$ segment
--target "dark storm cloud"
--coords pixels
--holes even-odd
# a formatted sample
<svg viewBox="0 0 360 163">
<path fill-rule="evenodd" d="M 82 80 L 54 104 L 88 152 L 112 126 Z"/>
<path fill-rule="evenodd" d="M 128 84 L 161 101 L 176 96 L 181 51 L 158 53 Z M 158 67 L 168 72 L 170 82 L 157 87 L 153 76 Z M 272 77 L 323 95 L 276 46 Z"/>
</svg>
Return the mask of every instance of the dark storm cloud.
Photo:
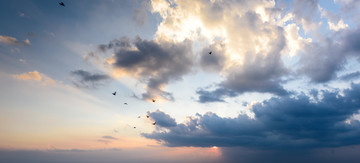
<svg viewBox="0 0 360 163">
<path fill-rule="evenodd" d="M 284 150 L 261 150 L 242 148 L 240 147 L 222 148 L 221 149 L 223 161 L 221 162 L 232 163 L 236 163 L 243 162 L 248 163 L 281 162 L 302 163 L 306 162 L 307 163 L 317 163 L 321 162 L 332 163 L 339 163 L 337 162 L 346 163 L 353 163 L 360 159 L 360 157 L 358 154 L 360 150 L 359 146 L 347 146 L 349 147 L 329 148 L 325 148 L 309 150 L 302 149 Z"/>
<path fill-rule="evenodd" d="M 96 73 L 91 73 L 87 71 L 81 70 L 76 70 L 71 72 L 71 73 L 77 77 L 77 79 L 72 81 L 75 86 L 82 88 L 97 88 L 97 86 L 101 85 L 103 81 L 110 79 L 109 75 Z"/>
<path fill-rule="evenodd" d="M 106 45 L 100 45 L 99 49 L 104 51 L 107 50 L 112 49 L 115 55 L 112 57 L 115 61 L 112 65 L 117 69 L 119 69 L 125 73 L 133 76 L 142 82 L 147 84 L 146 93 L 142 94 L 142 99 L 151 99 L 160 96 L 168 100 L 173 100 L 172 94 L 168 92 L 163 91 L 163 87 L 170 82 L 174 81 L 181 80 L 182 76 L 190 72 L 194 63 L 194 57 L 192 53 L 192 42 L 188 40 L 178 43 L 163 41 L 143 40 L 139 37 L 131 42 L 128 38 L 124 37 L 119 40 L 114 40 Z"/>
<path fill-rule="evenodd" d="M 223 118 L 213 113 L 209 112 L 203 115 L 198 114 L 194 117 L 189 118 L 188 122 L 178 124 L 174 127 L 168 128 L 168 131 L 155 131 L 152 133 L 142 133 L 144 137 L 157 140 L 163 142 L 168 146 L 185 146 L 208 147 L 215 146 L 224 147 L 237 146 L 248 147 L 256 149 L 301 149 L 327 147 L 336 147 L 360 144 L 360 122 L 356 120 L 351 120 L 350 124 L 344 122 L 355 114 L 359 113 L 360 105 L 360 84 L 352 84 L 350 89 L 346 89 L 341 92 L 339 90 L 333 91 L 321 91 L 322 98 L 315 102 L 308 96 L 302 93 L 294 97 L 283 96 L 281 97 L 275 97 L 252 106 L 252 109 L 255 115 L 255 119 L 251 119 L 243 114 L 235 118 Z"/>
<path fill-rule="evenodd" d="M 314 82 L 318 83 L 327 82 L 333 79 L 336 79 L 336 73 L 344 68 L 346 63 L 347 59 L 353 59 L 353 57 L 359 59 L 360 47 L 360 28 L 355 30 L 349 31 L 342 33 L 340 40 L 336 41 L 332 40 L 329 38 L 325 40 L 323 44 L 315 43 L 310 43 L 305 45 L 304 49 L 304 53 L 300 55 L 300 59 L 299 63 L 303 66 L 298 71 L 311 78 L 310 79 Z"/>
<path fill-rule="evenodd" d="M 176 126 L 176 122 L 175 119 L 174 119 L 167 114 L 159 110 L 154 111 L 156 112 L 149 112 L 148 110 L 147 115 L 149 115 L 152 120 L 156 122 L 156 125 L 163 127 L 174 127 Z"/>
<path fill-rule="evenodd" d="M 246 92 L 253 92 L 272 93 L 278 95 L 285 95 L 289 93 L 281 86 L 281 77 L 287 74 L 288 72 L 282 61 L 280 52 L 286 46 L 285 39 L 283 33 L 283 29 L 279 27 L 274 29 L 277 36 L 269 45 L 270 51 L 266 54 L 248 54 L 244 56 L 244 62 L 242 65 L 232 66 L 227 72 L 226 79 L 222 82 L 218 84 L 218 88 L 213 91 L 208 91 L 201 89 L 196 93 L 199 94 L 199 102 L 224 102 L 223 98 L 228 97 L 233 97 Z"/>
</svg>

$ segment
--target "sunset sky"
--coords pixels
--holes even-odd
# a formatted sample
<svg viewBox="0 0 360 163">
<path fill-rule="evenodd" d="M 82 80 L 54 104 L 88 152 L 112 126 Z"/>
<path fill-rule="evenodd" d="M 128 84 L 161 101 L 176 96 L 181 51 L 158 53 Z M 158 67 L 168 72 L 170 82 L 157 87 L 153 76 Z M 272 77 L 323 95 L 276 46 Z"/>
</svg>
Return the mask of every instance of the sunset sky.
<svg viewBox="0 0 360 163">
<path fill-rule="evenodd" d="M 360 159 L 360 30 L 360 1 L 354 0 L 143 0 L 64 0 L 65 7 L 54 0 L 0 0 L 0 162 L 18 163 L 27 162 L 34 163 L 45 162 L 136 163 L 141 162 L 168 163 L 227 162 L 231 163 L 246 162 L 353 162 Z"/>
</svg>

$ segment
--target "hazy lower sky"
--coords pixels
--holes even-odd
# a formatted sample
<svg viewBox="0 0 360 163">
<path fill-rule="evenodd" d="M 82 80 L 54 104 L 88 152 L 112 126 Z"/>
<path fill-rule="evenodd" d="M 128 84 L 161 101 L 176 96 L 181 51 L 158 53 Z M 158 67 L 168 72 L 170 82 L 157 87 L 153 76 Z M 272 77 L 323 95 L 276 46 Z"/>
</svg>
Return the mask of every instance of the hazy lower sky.
<svg viewBox="0 0 360 163">
<path fill-rule="evenodd" d="M 102 162 L 106 163 L 125 162 L 197 162 L 235 162 L 355 162 L 360 159 L 360 56 L 360 1 L 354 0 L 151 0 L 65 0 L 63 6 L 56 0 L 1 0 L 0 8 L 0 162 L 18 163 L 23 162 L 57 162 Z"/>
</svg>

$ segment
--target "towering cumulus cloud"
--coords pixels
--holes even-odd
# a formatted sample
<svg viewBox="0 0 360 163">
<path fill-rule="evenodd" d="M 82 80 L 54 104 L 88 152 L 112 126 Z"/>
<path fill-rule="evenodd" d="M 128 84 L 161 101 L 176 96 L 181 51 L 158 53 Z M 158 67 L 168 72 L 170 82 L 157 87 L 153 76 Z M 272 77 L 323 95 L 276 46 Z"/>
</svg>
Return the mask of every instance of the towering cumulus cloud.
<svg viewBox="0 0 360 163">
<path fill-rule="evenodd" d="M 219 73 L 224 77 L 224 81 L 220 82 L 214 90 L 208 90 L 201 88 L 197 91 L 199 98 L 199 102 L 203 102 L 224 101 L 223 98 L 228 97 L 233 97 L 246 92 L 266 92 L 278 95 L 284 95 L 288 93 L 280 84 L 284 75 L 288 74 L 287 68 L 285 67 L 281 58 L 282 53 L 286 48 L 286 34 L 282 22 L 281 9 L 275 7 L 275 2 L 263 0 L 247 1 L 169 1 L 152 0 L 153 11 L 160 14 L 163 20 L 158 27 L 157 36 L 162 37 L 170 38 L 176 41 L 180 41 L 186 39 L 196 40 L 201 43 L 205 39 L 209 46 L 202 49 L 199 58 L 200 67 L 205 71 L 210 72 Z M 212 55 L 207 55 L 209 51 L 213 51 Z"/>
<path fill-rule="evenodd" d="M 146 85 L 145 91 L 142 95 L 141 99 L 162 98 L 168 100 L 174 100 L 172 93 L 166 91 L 165 86 L 171 82 L 180 80 L 194 68 L 198 68 L 206 73 L 219 74 L 220 80 L 210 86 L 204 85 L 195 90 L 198 97 L 197 101 L 201 103 L 214 102 L 225 102 L 225 98 L 238 96 L 249 92 L 266 93 L 280 97 L 289 95 L 294 90 L 287 90 L 285 84 L 291 79 L 304 77 L 312 83 L 324 83 L 338 79 L 338 72 L 342 71 L 350 58 L 358 58 L 359 48 L 359 28 L 350 28 L 342 14 L 329 11 L 321 7 L 318 0 L 297 0 L 283 4 L 294 5 L 293 7 L 287 8 L 280 2 L 272 0 L 254 0 L 250 1 L 240 0 L 221 1 L 217 0 L 192 1 L 188 0 L 153 0 L 142 6 L 161 18 L 153 40 L 144 40 L 138 37 L 132 40 L 126 37 L 116 39 L 105 45 L 99 45 L 98 51 L 105 52 L 111 51 L 112 57 L 96 58 L 111 65 L 113 74 L 120 76 L 125 75 L 133 77 Z M 358 4 L 358 3 L 338 0 L 342 11 L 349 4 Z M 323 30 L 327 31 L 332 34 L 324 35 Z M 90 52 L 88 56 L 99 56 Z"/>
</svg>

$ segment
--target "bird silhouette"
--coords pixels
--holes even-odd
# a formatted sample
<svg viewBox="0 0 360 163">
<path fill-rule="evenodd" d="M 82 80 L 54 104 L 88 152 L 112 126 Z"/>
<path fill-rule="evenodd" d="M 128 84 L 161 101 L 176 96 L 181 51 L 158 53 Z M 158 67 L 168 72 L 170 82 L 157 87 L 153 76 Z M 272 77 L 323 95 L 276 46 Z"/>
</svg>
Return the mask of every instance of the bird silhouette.
<svg viewBox="0 0 360 163">
<path fill-rule="evenodd" d="M 155 123 L 151 123 L 154 125 L 156 125 L 156 122 L 153 122 Z"/>
<path fill-rule="evenodd" d="M 209 54 L 210 56 L 212 53 L 212 51 L 210 51 Z"/>
<path fill-rule="evenodd" d="M 116 95 L 116 91 L 113 93 L 111 93 L 115 96 Z"/>
<path fill-rule="evenodd" d="M 139 116 L 136 118 L 141 118 L 141 116 Z"/>
<path fill-rule="evenodd" d="M 135 129 L 136 129 L 136 127 L 132 127 Z"/>
<path fill-rule="evenodd" d="M 65 6 L 64 2 L 59 2 L 59 5 L 65 7 Z"/>
<path fill-rule="evenodd" d="M 155 102 L 157 100 L 153 99 L 152 98 L 152 102 Z"/>
<path fill-rule="evenodd" d="M 126 103 L 124 103 L 124 105 L 129 105 Z"/>
<path fill-rule="evenodd" d="M 151 116 L 147 115 L 145 116 L 148 118 Z"/>
</svg>

